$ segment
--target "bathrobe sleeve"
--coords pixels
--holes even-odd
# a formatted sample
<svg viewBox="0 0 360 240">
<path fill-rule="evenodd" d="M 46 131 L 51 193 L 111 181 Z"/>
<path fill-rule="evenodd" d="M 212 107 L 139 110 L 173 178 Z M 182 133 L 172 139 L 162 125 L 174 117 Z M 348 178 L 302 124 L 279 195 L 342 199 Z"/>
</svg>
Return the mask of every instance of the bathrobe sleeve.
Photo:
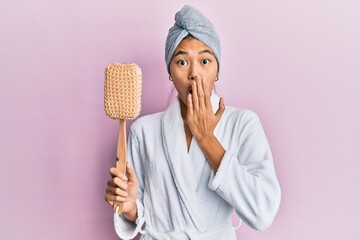
<svg viewBox="0 0 360 240">
<path fill-rule="evenodd" d="M 139 146 L 139 142 L 134 133 L 130 131 L 128 143 L 128 155 L 127 153 L 128 158 L 128 162 L 133 168 L 135 172 L 138 179 L 139 185 L 138 194 L 138 198 L 136 202 L 137 208 L 137 212 L 138 216 L 135 223 L 128 220 L 121 214 L 119 215 L 114 212 L 114 226 L 117 234 L 122 240 L 133 239 L 139 233 L 143 234 L 142 227 L 145 221 L 144 215 L 143 198 L 143 189 L 144 185 L 143 180 L 143 169 L 141 159 Z"/>
<path fill-rule="evenodd" d="M 212 171 L 209 183 L 209 188 L 215 191 L 234 208 L 238 216 L 248 225 L 258 231 L 262 231 L 270 226 L 279 208 L 281 193 L 275 172 L 271 151 L 267 140 L 259 119 L 255 113 L 249 111 L 239 120 L 235 121 L 233 134 L 236 134 L 232 141 L 237 141 L 234 146 L 234 143 L 230 144 L 224 155 L 217 172 Z"/>
</svg>

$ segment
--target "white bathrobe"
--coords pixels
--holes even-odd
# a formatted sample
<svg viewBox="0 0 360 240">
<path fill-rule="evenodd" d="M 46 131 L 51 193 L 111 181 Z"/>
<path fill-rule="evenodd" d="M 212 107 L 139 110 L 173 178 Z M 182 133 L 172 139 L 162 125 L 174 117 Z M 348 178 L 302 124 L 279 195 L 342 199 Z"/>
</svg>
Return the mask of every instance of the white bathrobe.
<svg viewBox="0 0 360 240">
<path fill-rule="evenodd" d="M 142 117 L 137 120 L 132 124 L 128 142 L 128 159 L 135 171 L 139 182 L 139 187 L 137 203 L 138 217 L 135 223 L 129 222 L 121 215 L 114 214 L 114 223 L 117 234 L 123 239 L 132 239 L 140 232 L 143 240 L 157 239 L 162 240 L 178 239 L 207 240 L 236 240 L 236 235 L 231 223 L 231 216 L 234 209 L 243 222 L 257 230 L 263 230 L 270 226 L 279 208 L 281 192 L 275 173 L 271 151 L 267 140 L 257 115 L 249 110 L 227 107 L 214 131 L 215 135 L 226 151 L 215 174 L 197 143 L 193 137 L 188 153 L 182 117 L 181 116 L 179 98 L 177 97 L 166 111 Z M 211 98 L 214 114 L 218 107 L 219 97 L 213 92 Z"/>
</svg>

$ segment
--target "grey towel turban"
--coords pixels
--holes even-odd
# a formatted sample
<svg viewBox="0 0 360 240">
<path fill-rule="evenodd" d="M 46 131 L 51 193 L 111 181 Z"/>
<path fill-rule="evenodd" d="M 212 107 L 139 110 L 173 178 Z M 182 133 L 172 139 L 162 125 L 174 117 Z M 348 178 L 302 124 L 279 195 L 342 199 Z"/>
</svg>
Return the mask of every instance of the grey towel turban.
<svg viewBox="0 0 360 240">
<path fill-rule="evenodd" d="M 219 67 L 221 53 L 220 40 L 217 34 L 213 25 L 200 11 L 193 7 L 186 4 L 180 11 L 176 13 L 175 18 L 175 22 L 174 26 L 170 28 L 166 41 L 165 54 L 165 60 L 167 65 L 167 69 L 170 74 L 170 63 L 175 50 L 178 45 L 187 35 L 191 35 L 205 44 L 211 49 L 215 56 L 217 60 Z"/>
</svg>

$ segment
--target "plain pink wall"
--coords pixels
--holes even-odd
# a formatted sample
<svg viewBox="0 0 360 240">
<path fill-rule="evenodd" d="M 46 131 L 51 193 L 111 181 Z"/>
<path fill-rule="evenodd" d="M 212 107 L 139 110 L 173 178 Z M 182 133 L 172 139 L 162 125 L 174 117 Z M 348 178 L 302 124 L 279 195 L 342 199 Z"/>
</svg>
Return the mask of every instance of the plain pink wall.
<svg viewBox="0 0 360 240">
<path fill-rule="evenodd" d="M 136 62 L 143 68 L 143 96 L 142 115 L 164 110 L 171 88 L 164 62 L 164 43 L 168 30 L 173 24 L 174 14 L 187 2 L 183 1 L 126 1 L 116 0 L 94 1 L 85 0 L 59 1 L 36 0 L 28 1 L 1 1 L 0 5 L 0 144 L 1 163 L 0 172 L 0 239 L 117 239 L 112 222 L 112 209 L 104 202 L 104 189 L 109 178 L 108 170 L 114 163 L 118 124 L 105 115 L 103 105 L 103 74 L 105 65 L 112 62 Z M 360 1 L 299 0 L 295 1 L 198 1 L 190 2 L 210 18 L 218 30 L 222 43 L 221 75 L 217 86 L 218 94 L 225 97 L 225 104 L 252 109 L 259 114 L 272 147 L 277 173 L 282 189 L 282 204 L 274 224 L 265 232 L 259 233 L 244 225 L 238 232 L 239 239 L 295 240 L 312 239 L 360 239 L 360 126 Z"/>
</svg>

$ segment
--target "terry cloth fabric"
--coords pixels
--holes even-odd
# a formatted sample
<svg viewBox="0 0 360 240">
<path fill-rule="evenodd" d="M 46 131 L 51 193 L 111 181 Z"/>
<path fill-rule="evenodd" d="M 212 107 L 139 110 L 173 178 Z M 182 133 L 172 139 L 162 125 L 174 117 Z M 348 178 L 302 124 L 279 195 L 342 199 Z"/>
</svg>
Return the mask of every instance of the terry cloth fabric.
<svg viewBox="0 0 360 240">
<path fill-rule="evenodd" d="M 218 35 L 213 25 L 200 11 L 193 7 L 186 4 L 180 11 L 176 13 L 175 18 L 175 22 L 174 26 L 170 28 L 166 41 L 165 54 L 165 59 L 167 67 L 168 72 L 170 73 L 170 62 L 176 48 L 179 44 L 187 35 L 191 35 L 205 44 L 212 50 L 217 60 L 219 66 L 221 54 L 220 40 Z"/>
<path fill-rule="evenodd" d="M 128 142 L 128 161 L 135 171 L 139 184 L 137 204 L 138 216 L 136 222 L 130 222 L 114 212 L 114 223 L 116 231 L 121 239 L 133 239 L 139 232 L 144 234 L 140 240 L 217 240 L 221 239 L 236 240 L 236 235 L 231 225 L 231 217 L 234 211 L 244 223 L 257 230 L 264 230 L 270 226 L 273 221 L 278 210 L 281 198 L 281 190 L 276 175 L 271 150 L 257 114 L 249 110 L 227 106 L 214 131 L 214 135 L 222 145 L 226 151 L 216 172 L 215 173 L 193 136 L 189 150 L 187 146 L 183 120 L 181 114 L 180 100 L 178 96 L 165 111 L 140 117 L 131 125 Z M 218 108 L 219 98 L 213 91 L 210 99 L 214 114 Z"/>
</svg>

